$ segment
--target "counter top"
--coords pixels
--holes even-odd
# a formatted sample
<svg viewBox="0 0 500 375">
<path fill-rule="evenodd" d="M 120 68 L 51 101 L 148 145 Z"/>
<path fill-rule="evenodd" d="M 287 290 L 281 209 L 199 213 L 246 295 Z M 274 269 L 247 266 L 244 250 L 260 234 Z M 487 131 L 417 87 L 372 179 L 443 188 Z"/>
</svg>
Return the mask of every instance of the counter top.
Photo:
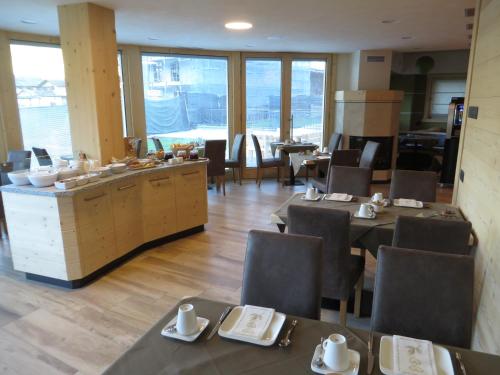
<svg viewBox="0 0 500 375">
<path fill-rule="evenodd" d="M 58 189 L 53 186 L 42 188 L 38 188 L 31 185 L 16 186 L 12 184 L 1 186 L 0 191 L 4 192 L 55 197 L 72 196 L 80 192 L 92 189 L 97 187 L 101 187 L 128 177 L 132 177 L 150 174 L 170 169 L 176 169 L 199 164 L 206 164 L 209 160 L 203 160 L 191 161 L 187 160 L 183 164 L 171 165 L 163 163 L 159 166 L 152 168 L 137 170 L 128 170 L 119 174 L 114 174 L 110 176 L 101 178 L 98 181 L 81 186 L 76 187 L 68 190 L 62 190 Z"/>
</svg>

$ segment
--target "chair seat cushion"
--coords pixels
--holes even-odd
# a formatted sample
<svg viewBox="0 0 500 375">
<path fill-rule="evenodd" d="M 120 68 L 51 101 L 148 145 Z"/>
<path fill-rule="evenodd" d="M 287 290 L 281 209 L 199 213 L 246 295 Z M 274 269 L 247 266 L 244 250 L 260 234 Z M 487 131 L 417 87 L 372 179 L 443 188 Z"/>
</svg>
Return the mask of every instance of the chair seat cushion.
<svg viewBox="0 0 500 375">
<path fill-rule="evenodd" d="M 312 181 L 312 186 L 316 188 L 320 191 L 324 193 L 326 193 L 326 178 L 313 178 Z"/>
<path fill-rule="evenodd" d="M 225 167 L 229 168 L 233 168 L 240 167 L 240 162 L 238 162 L 238 160 L 229 159 L 225 159 Z"/>
<path fill-rule="evenodd" d="M 262 160 L 262 167 L 277 167 L 284 166 L 284 161 L 280 159 L 271 158 L 267 158 Z"/>
</svg>

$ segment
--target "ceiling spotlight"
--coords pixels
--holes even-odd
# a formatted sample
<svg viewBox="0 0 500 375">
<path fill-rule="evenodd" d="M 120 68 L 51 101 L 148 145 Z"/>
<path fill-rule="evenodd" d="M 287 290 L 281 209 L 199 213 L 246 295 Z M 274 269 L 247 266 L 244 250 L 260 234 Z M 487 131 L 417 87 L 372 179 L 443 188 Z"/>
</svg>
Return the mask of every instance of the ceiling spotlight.
<svg viewBox="0 0 500 375">
<path fill-rule="evenodd" d="M 20 22 L 25 24 L 34 25 L 32 24 L 37 24 L 37 21 L 30 19 L 21 19 Z"/>
<path fill-rule="evenodd" d="M 282 37 L 280 36 L 269 36 L 268 35 L 267 40 L 273 41 L 277 41 L 282 39 Z"/>
<path fill-rule="evenodd" d="M 409 40 L 412 39 L 412 36 L 402 36 L 401 39 L 405 40 Z"/>
<path fill-rule="evenodd" d="M 245 47 L 249 48 L 253 48 L 256 46 L 253 44 L 246 44 Z"/>
<path fill-rule="evenodd" d="M 387 20 L 382 20 L 381 23 L 386 24 L 390 24 L 398 22 L 394 19 L 385 19 Z"/>
<path fill-rule="evenodd" d="M 148 40 L 155 41 L 159 40 L 161 38 L 157 37 L 150 37 L 152 36 L 148 37 Z"/>
<path fill-rule="evenodd" d="M 234 30 L 247 30 L 252 28 L 253 26 L 251 23 L 247 22 L 240 21 L 237 21 L 233 22 L 229 22 L 225 24 L 225 26 L 227 29 Z"/>
</svg>

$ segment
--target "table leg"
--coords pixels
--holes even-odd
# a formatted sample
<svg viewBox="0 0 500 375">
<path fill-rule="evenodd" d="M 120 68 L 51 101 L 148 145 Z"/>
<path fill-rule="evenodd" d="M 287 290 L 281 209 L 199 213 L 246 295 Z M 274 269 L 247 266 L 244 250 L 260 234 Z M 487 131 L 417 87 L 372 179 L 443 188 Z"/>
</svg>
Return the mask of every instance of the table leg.
<svg viewBox="0 0 500 375">
<path fill-rule="evenodd" d="M 302 181 L 298 180 L 295 179 L 295 176 L 293 166 L 290 159 L 289 172 L 289 179 L 288 181 L 284 181 L 283 185 L 286 186 L 301 186 L 305 184 Z"/>
</svg>

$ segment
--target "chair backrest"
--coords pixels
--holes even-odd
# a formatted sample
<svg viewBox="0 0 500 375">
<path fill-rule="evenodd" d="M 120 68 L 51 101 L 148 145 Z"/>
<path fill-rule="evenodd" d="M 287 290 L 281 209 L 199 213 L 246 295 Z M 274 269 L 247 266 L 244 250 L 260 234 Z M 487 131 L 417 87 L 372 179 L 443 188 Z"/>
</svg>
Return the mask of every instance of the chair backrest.
<svg viewBox="0 0 500 375">
<path fill-rule="evenodd" d="M 329 170 L 327 179 L 328 183 L 327 188 L 327 193 L 342 193 L 353 194 L 351 195 L 366 197 L 370 195 L 370 187 L 372 176 L 372 170 L 368 168 L 351 167 L 343 166 L 338 166 L 332 165 Z"/>
<path fill-rule="evenodd" d="M 13 163 L 13 170 L 17 170 L 30 169 L 31 157 L 32 152 L 28 150 L 12 150 L 8 152 L 8 157 L 7 161 Z"/>
<path fill-rule="evenodd" d="M 205 157 L 209 159 L 209 163 L 207 165 L 207 176 L 223 176 L 225 173 L 225 160 L 226 140 L 205 140 Z"/>
<path fill-rule="evenodd" d="M 50 166 L 52 165 L 52 161 L 46 149 L 44 148 L 40 148 L 32 147 L 33 152 L 35 155 L 37 159 L 40 166 Z"/>
<path fill-rule="evenodd" d="M 328 146 L 328 150 L 331 154 L 334 150 L 338 150 L 339 148 L 342 137 L 342 134 L 338 133 L 333 133 L 330 138 Z"/>
<path fill-rule="evenodd" d="M 140 158 L 141 154 L 142 139 L 140 138 L 136 138 L 134 142 L 134 146 L 136 151 L 136 157 L 139 158 Z"/>
<path fill-rule="evenodd" d="M 349 235 L 350 231 L 350 213 L 346 211 L 314 207 L 291 205 L 288 207 L 287 218 L 288 233 L 292 234 L 307 235 L 323 238 L 324 243 L 323 292 L 323 297 L 344 300 L 348 299 L 350 291 L 349 287 L 350 267 L 350 255 L 351 251 Z"/>
<path fill-rule="evenodd" d="M 388 334 L 395 334 L 430 340 L 436 343 L 470 348 L 472 324 L 473 294 L 474 262 L 473 257 L 467 256 L 381 246 L 377 255 L 377 270 L 375 278 L 374 300 L 371 319 L 372 330 Z"/>
<path fill-rule="evenodd" d="M 10 180 L 8 177 L 8 173 L 13 171 L 13 162 L 2 162 L 4 163 L 0 163 L 0 185 L 6 185 L 11 184 Z M 2 200 L 1 196 L 0 198 L 0 202 Z"/>
<path fill-rule="evenodd" d="M 375 161 L 378 151 L 380 147 L 380 143 L 375 142 L 371 141 L 367 141 L 364 148 L 360 158 L 359 167 L 373 169 L 374 167 Z"/>
<path fill-rule="evenodd" d="M 251 135 L 255 150 L 256 158 L 256 162 L 258 167 L 261 167 L 262 165 L 262 152 L 260 146 L 260 144 L 256 135 L 253 134 Z"/>
<path fill-rule="evenodd" d="M 470 255 L 471 249 L 469 245 L 469 240 L 471 232 L 471 223 L 467 221 L 457 220 L 449 220 L 430 218 L 424 218 L 409 216 L 401 216 L 397 218 L 395 228 L 392 245 L 396 247 L 406 248 L 464 255 Z"/>
<path fill-rule="evenodd" d="M 405 170 L 393 170 L 392 175 L 389 197 L 391 199 L 398 199 L 400 198 L 413 199 L 426 202 L 436 202 L 436 196 L 437 174 L 434 172 Z"/>
<path fill-rule="evenodd" d="M 163 151 L 164 149 L 162 144 L 159 138 L 155 137 L 152 137 L 152 138 L 156 151 Z"/>
<path fill-rule="evenodd" d="M 333 150 L 333 151 L 329 160 L 327 173 L 326 180 L 326 186 L 328 186 L 329 180 L 329 171 L 332 165 L 341 166 L 346 166 L 357 167 L 359 162 L 360 150 L 354 149 L 349 149 L 347 150 Z"/>
<path fill-rule="evenodd" d="M 315 237 L 251 230 L 249 233 L 244 266 L 241 300 L 242 305 L 248 304 L 274 308 L 278 311 L 287 314 L 313 319 L 320 319 L 321 305 L 323 253 L 323 239 Z"/>
<path fill-rule="evenodd" d="M 233 143 L 231 156 L 231 160 L 237 161 L 238 163 L 242 163 L 243 149 L 243 144 L 245 140 L 245 134 L 238 133 L 235 136 Z"/>
</svg>

